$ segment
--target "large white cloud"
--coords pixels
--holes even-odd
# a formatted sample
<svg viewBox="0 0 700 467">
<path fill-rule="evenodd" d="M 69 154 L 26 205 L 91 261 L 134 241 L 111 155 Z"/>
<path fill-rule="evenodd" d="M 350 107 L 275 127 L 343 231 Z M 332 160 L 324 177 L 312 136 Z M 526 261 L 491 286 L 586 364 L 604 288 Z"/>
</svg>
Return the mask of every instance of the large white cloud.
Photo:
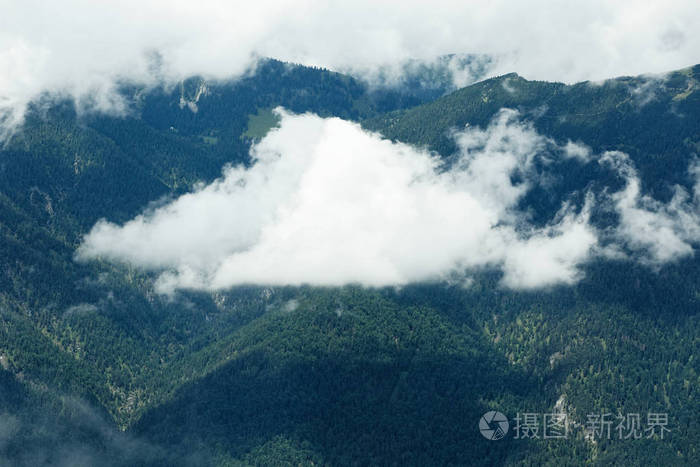
<svg viewBox="0 0 700 467">
<path fill-rule="evenodd" d="M 353 282 L 371 286 L 399 285 L 417 281 L 437 280 L 486 266 L 503 268 L 503 284 L 515 288 L 528 288 L 575 282 L 580 276 L 578 266 L 587 259 L 598 239 L 588 223 L 588 207 L 577 213 L 565 206 L 549 226 L 538 229 L 528 225 L 515 207 L 536 179 L 532 162 L 546 146 L 566 157 L 566 148 L 558 148 L 527 125 L 518 123 L 515 111 L 503 111 L 486 130 L 468 129 L 456 136 L 462 158 L 450 170 L 442 170 L 438 159 L 430 154 L 362 130 L 357 124 L 334 118 L 325 119 L 312 115 L 291 115 L 281 111 L 281 124 L 252 148 L 253 166 L 225 168 L 223 178 L 120 226 L 102 220 L 87 235 L 77 254 L 80 259 L 102 257 L 162 271 L 158 284 L 164 293 L 177 288 L 216 289 L 245 283 L 339 285 Z M 511 178 L 517 171 L 523 181 L 515 185 Z"/>
<path fill-rule="evenodd" d="M 82 104 L 119 111 L 121 104 L 113 92 L 115 80 L 121 78 L 151 83 L 159 79 L 174 80 L 194 73 L 221 78 L 241 73 L 249 67 L 254 56 L 267 56 L 337 69 L 371 73 L 381 65 L 391 67 L 410 58 L 427 59 L 446 53 L 487 53 L 498 60 L 491 74 L 516 71 L 528 78 L 570 81 L 605 78 L 617 75 L 667 71 L 700 62 L 700 4 L 694 0 L 561 2 L 541 0 L 522 2 L 497 0 L 413 2 L 374 1 L 262 0 L 241 4 L 221 0 L 181 1 L 177 0 L 109 1 L 66 0 L 61 2 L 0 0 L 0 114 L 7 126 L 20 121 L 26 103 L 44 90 L 77 96 Z M 462 76 L 460 85 L 469 81 Z"/>
</svg>

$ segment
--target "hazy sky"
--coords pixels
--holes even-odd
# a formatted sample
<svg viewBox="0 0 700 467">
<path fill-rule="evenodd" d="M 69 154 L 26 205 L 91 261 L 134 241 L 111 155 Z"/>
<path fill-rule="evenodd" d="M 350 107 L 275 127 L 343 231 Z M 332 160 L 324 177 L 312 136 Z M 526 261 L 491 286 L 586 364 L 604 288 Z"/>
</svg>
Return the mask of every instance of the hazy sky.
<svg viewBox="0 0 700 467">
<path fill-rule="evenodd" d="M 111 88 L 117 77 L 149 82 L 162 78 L 177 79 L 194 73 L 223 78 L 243 72 L 257 55 L 367 74 L 381 65 L 390 67 L 409 58 L 430 59 L 440 54 L 457 53 L 491 54 L 498 60 L 492 74 L 515 71 L 528 78 L 566 81 L 597 80 L 618 75 L 668 71 L 700 62 L 700 3 L 695 0 L 635 1 L 479 1 L 315 1 L 311 0 L 234 2 L 229 1 L 129 0 L 112 1 L 66 0 L 59 2 L 24 0 L 0 0 L 0 113 L 8 124 L 20 122 L 25 104 L 43 90 L 75 95 L 91 106 L 111 110 L 120 109 Z"/>
</svg>

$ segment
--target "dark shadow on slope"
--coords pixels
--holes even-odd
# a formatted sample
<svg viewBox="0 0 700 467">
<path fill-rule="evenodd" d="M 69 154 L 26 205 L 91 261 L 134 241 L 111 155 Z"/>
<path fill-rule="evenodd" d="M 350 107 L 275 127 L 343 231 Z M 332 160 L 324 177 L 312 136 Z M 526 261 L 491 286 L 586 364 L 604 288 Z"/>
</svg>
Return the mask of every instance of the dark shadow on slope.
<svg viewBox="0 0 700 467">
<path fill-rule="evenodd" d="M 204 445 L 221 447 L 233 457 L 238 458 L 278 436 L 309 443 L 331 465 L 351 465 L 383 464 L 442 465 L 448 464 L 497 465 L 515 448 L 510 441 L 491 443 L 481 436 L 477 428 L 479 417 L 489 409 L 479 399 L 508 396 L 517 398 L 528 386 L 524 376 L 501 370 L 489 361 L 447 355 L 428 361 L 417 361 L 402 365 L 397 362 L 349 361 L 333 358 L 300 361 L 277 368 L 263 354 L 255 354 L 229 364 L 179 392 L 175 400 L 148 413 L 137 423 L 136 432 L 145 435 L 157 443 L 172 446 L 184 455 L 194 446 Z"/>
<path fill-rule="evenodd" d="M 267 443 L 286 440 L 332 465 L 497 465 L 518 450 L 528 448 L 528 444 L 506 439 L 497 443 L 483 439 L 478 429 L 478 419 L 488 410 L 497 409 L 511 416 L 523 408 L 523 399 L 538 393 L 537 386 L 530 376 L 518 370 L 478 331 L 453 326 L 438 318 L 434 327 L 436 339 L 415 345 L 403 345 L 415 333 L 422 333 L 418 320 L 407 315 L 407 331 L 385 341 L 371 337 L 372 329 L 355 331 L 352 326 L 332 325 L 335 314 L 306 310 L 293 313 L 257 329 L 253 339 L 264 343 L 250 348 L 205 377 L 180 389 L 171 401 L 146 413 L 134 428 L 134 433 L 185 454 L 194 446 L 205 446 L 210 450 L 240 459 Z M 385 315 L 373 318 L 380 330 L 394 327 Z M 323 327 L 323 337 L 304 333 L 304 329 L 316 325 Z M 313 314 L 321 317 L 320 323 L 297 325 Z M 290 334 L 277 326 L 296 327 Z"/>
</svg>

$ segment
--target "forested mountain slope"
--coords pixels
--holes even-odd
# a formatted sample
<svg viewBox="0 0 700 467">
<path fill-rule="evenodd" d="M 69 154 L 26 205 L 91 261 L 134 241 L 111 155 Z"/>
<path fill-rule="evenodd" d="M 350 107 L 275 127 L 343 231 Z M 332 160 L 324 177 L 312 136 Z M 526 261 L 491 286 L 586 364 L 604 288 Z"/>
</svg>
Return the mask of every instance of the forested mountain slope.
<svg viewBox="0 0 700 467">
<path fill-rule="evenodd" d="M 690 465 L 700 463 L 698 422 L 700 267 L 693 256 L 657 269 L 622 260 L 593 261 L 579 284 L 526 292 L 508 291 L 499 286 L 497 272 L 483 271 L 467 289 L 458 284 L 424 284 L 400 289 L 241 287 L 218 293 L 181 292 L 174 298 L 155 294 L 152 275 L 125 265 L 73 261 L 81 237 L 100 217 L 123 223 L 150 205 L 189 190 L 199 181 L 212 181 L 225 163 L 248 163 L 248 147 L 276 122 L 269 110 L 277 106 L 355 120 L 387 137 L 432 148 L 449 162 L 456 148 L 450 130 L 468 125 L 485 127 L 501 108 L 513 108 L 543 134 L 564 144 L 568 140 L 586 143 L 595 152 L 619 150 L 629 153 L 647 190 L 660 200 L 670 199 L 673 183 L 690 187 L 687 169 L 700 143 L 699 66 L 676 72 L 661 80 L 639 77 L 573 85 L 527 81 L 513 74 L 481 82 L 428 103 L 398 90 L 377 93 L 345 75 L 269 61 L 240 81 L 216 84 L 196 77 L 171 90 L 123 88 L 132 107 L 128 116 L 78 115 L 70 102 L 37 106 L 0 155 L 0 462 L 29 465 L 110 462 L 120 465 L 220 464 L 224 465 L 351 464 L 410 465 L 631 464 Z M 568 440 L 484 440 L 476 426 L 486 410 L 547 413 L 558 403 L 578 423 Z M 583 427 L 588 413 L 666 412 L 671 430 L 665 438 L 587 441 Z M 566 193 L 600 183 L 621 184 L 595 163 L 553 162 L 560 181 L 524 200 L 546 219 Z"/>
</svg>

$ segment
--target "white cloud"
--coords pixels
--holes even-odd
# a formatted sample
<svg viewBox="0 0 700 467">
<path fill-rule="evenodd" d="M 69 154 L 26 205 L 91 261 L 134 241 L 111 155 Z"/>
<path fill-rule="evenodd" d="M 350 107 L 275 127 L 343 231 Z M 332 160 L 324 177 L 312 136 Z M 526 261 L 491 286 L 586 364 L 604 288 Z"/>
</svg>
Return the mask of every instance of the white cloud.
<svg viewBox="0 0 700 467">
<path fill-rule="evenodd" d="M 694 177 L 695 181 L 694 186 L 694 201 L 700 206 L 700 160 L 696 157 L 691 163 L 689 169 L 689 174 Z"/>
<path fill-rule="evenodd" d="M 416 59 L 410 58 L 382 64 L 360 64 L 342 66 L 338 68 L 362 79 L 374 87 L 387 87 L 391 88 L 407 85 L 411 86 L 419 83 L 422 89 L 448 89 L 465 87 L 489 75 L 490 71 L 495 65 L 493 58 L 487 55 L 465 54 L 450 54 Z"/>
<path fill-rule="evenodd" d="M 583 276 L 578 266 L 589 258 L 591 247 L 597 243 L 596 236 L 588 224 L 588 216 L 592 199 L 590 199 L 582 215 L 576 216 L 567 214 L 561 222 L 529 238 L 525 241 L 513 242 L 510 247 L 505 258 L 503 283 L 509 287 L 518 289 L 535 288 L 550 284 L 562 283 L 571 284 L 579 280 Z"/>
<path fill-rule="evenodd" d="M 456 182 L 472 194 L 482 205 L 495 212 L 498 218 L 502 218 L 529 189 L 533 181 L 532 164 L 536 156 L 543 157 L 543 150 L 554 142 L 540 135 L 528 124 L 517 122 L 518 112 L 504 108 L 494 119 L 491 125 L 485 130 L 470 128 L 454 135 L 455 141 L 462 151 L 462 157 L 456 165 L 454 176 L 458 178 Z M 524 181 L 519 184 L 512 184 L 511 175 L 519 175 Z"/>
<path fill-rule="evenodd" d="M 79 303 L 81 304 L 74 305 L 67 308 L 63 315 L 64 318 L 70 316 L 75 315 L 79 315 L 90 314 L 98 311 L 98 307 L 96 305 L 88 303 Z"/>
<path fill-rule="evenodd" d="M 577 159 L 584 163 L 589 162 L 592 158 L 591 149 L 583 143 L 579 143 L 568 141 L 564 147 L 564 154 L 569 158 Z"/>
<path fill-rule="evenodd" d="M 642 107 L 650 103 L 656 99 L 659 93 L 664 91 L 666 85 L 665 80 L 666 76 L 662 75 L 652 76 L 648 75 L 643 78 L 643 82 L 630 90 L 634 102 L 638 107 Z"/>
<path fill-rule="evenodd" d="M 371 1 L 361 0 L 350 2 L 263 0 L 241 4 L 220 0 L 183 1 L 179 0 L 109 1 L 66 0 L 61 2 L 0 0 L 0 119 L 5 119 L 5 127 L 20 122 L 26 103 L 44 91 L 76 96 L 86 105 L 118 110 L 122 104 L 113 94 L 115 80 L 124 78 L 153 84 L 157 79 L 175 80 L 194 73 L 221 78 L 243 73 L 258 55 L 337 69 L 371 72 L 381 66 L 394 68 L 410 59 L 431 60 L 438 55 L 452 53 L 488 54 L 497 60 L 491 74 L 515 71 L 528 78 L 565 81 L 598 80 L 617 75 L 667 71 L 700 62 L 700 4 L 694 0 L 670 0 L 649 2 L 596 0 L 576 3 L 541 0 L 514 2 L 499 0 L 416 2 Z M 457 74 L 462 85 L 471 78 Z"/>
<path fill-rule="evenodd" d="M 515 111 L 503 111 L 486 130 L 468 129 L 456 135 L 462 158 L 449 171 L 442 170 L 437 157 L 404 144 L 394 143 L 361 129 L 357 124 L 334 118 L 325 119 L 312 115 L 291 115 L 281 111 L 281 124 L 252 148 L 253 166 L 225 168 L 223 178 L 120 226 L 101 220 L 86 237 L 78 252 L 78 259 L 102 257 L 163 271 L 157 284 L 163 293 L 178 288 L 217 289 L 245 283 L 339 285 L 348 283 L 381 286 L 448 278 L 483 266 L 502 267 L 506 287 L 528 288 L 575 282 L 580 276 L 578 268 L 598 239 L 588 223 L 588 208 L 576 215 L 566 205 L 549 226 L 537 229 L 527 225 L 516 209 L 517 203 L 537 179 L 531 162 L 554 143 L 538 134 L 529 126 L 517 123 Z M 510 176 L 519 172 L 522 182 L 514 185 Z"/>
<path fill-rule="evenodd" d="M 642 262 L 654 265 L 676 260 L 694 253 L 693 243 L 700 242 L 700 180 L 695 186 L 695 202 L 692 202 L 686 190 L 679 186 L 675 186 L 675 194 L 669 203 L 665 204 L 641 193 L 641 182 L 636 170 L 628 156 L 620 152 L 607 152 L 600 159 L 600 163 L 610 165 L 626 180 L 625 188 L 611 196 L 620 219 L 615 235 L 631 250 L 639 255 Z M 691 174 L 698 176 L 699 172 L 695 163 L 690 168 Z"/>
</svg>

